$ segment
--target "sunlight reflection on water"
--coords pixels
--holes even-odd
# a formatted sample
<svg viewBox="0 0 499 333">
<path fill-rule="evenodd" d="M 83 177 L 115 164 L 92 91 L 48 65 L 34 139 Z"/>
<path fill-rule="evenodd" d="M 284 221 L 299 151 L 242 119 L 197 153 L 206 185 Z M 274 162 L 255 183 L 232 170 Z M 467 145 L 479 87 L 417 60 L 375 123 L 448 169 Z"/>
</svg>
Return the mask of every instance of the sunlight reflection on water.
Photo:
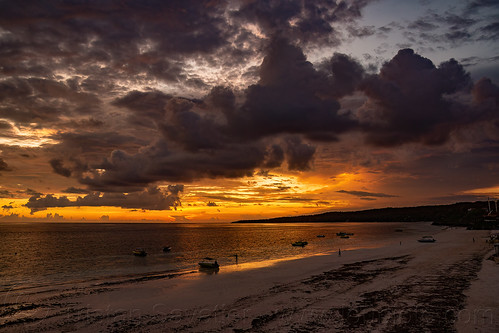
<svg viewBox="0 0 499 333">
<path fill-rule="evenodd" d="M 270 266 L 282 261 L 336 252 L 361 248 L 380 247 L 398 242 L 401 237 L 418 237 L 421 231 L 436 228 L 426 223 L 308 223 L 286 224 L 230 224 L 226 223 L 182 224 L 152 224 L 132 223 L 124 224 L 44 223 L 0 223 L 0 288 L 5 289 L 14 285 L 31 286 L 146 274 L 197 269 L 197 261 L 206 256 L 216 258 L 221 266 L 219 273 Z M 148 252 L 147 257 L 134 257 L 131 250 L 139 246 Z M 340 238 L 335 234 L 340 231 L 355 233 L 348 239 Z M 290 244 L 299 240 L 305 240 L 309 244 L 304 247 L 295 247 Z M 166 253 L 162 251 L 164 246 L 169 246 L 173 249 Z M 400 228 L 404 232 L 395 232 Z M 236 266 L 236 253 L 238 257 Z"/>
</svg>

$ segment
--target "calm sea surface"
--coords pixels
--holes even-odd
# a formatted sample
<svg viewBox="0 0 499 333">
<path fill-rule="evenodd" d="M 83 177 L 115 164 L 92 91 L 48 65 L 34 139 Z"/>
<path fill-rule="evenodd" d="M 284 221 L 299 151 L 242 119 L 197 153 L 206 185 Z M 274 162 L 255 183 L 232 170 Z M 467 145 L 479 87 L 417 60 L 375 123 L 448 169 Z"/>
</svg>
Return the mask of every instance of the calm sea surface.
<svg viewBox="0 0 499 333">
<path fill-rule="evenodd" d="M 217 258 L 223 274 L 224 267 L 237 267 L 234 254 L 238 254 L 239 267 L 248 267 L 273 261 L 314 255 L 361 248 L 380 247 L 398 242 L 403 239 L 415 239 L 435 228 L 426 223 L 309 223 L 287 224 L 231 224 L 227 223 L 181 224 L 157 224 L 135 223 L 108 224 L 60 223 L 0 223 L 0 292 L 13 288 L 25 288 L 55 284 L 116 278 L 156 273 L 197 270 L 197 262 L 202 258 L 208 256 Z M 147 257 L 134 257 L 131 252 L 139 246 L 148 252 Z M 306 240 L 310 244 L 304 248 L 290 246 L 296 240 Z M 342 239 L 335 234 L 342 231 L 355 233 L 348 239 Z M 171 246 L 171 253 L 162 253 L 163 246 Z M 324 239 L 316 236 L 325 235 Z"/>
</svg>

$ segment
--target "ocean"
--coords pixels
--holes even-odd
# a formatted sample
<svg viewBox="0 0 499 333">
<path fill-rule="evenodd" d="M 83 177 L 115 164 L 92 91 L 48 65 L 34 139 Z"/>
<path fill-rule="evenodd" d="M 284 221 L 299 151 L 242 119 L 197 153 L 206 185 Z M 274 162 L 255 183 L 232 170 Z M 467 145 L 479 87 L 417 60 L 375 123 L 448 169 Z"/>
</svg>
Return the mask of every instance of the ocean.
<svg viewBox="0 0 499 333">
<path fill-rule="evenodd" d="M 206 256 L 216 258 L 221 266 L 219 274 L 233 270 L 269 265 L 277 261 L 338 252 L 366 248 L 375 248 L 405 241 L 413 241 L 434 229 L 439 229 L 427 223 L 312 223 L 272 224 L 190 223 L 40 223 L 5 223 L 0 223 L 0 292 L 80 282 L 117 280 L 154 274 L 179 273 L 198 270 L 197 263 Z M 131 252 L 139 247 L 147 251 L 147 257 L 135 257 Z M 300 240 L 308 241 L 308 245 L 304 247 L 294 247 L 290 244 Z M 342 231 L 355 234 L 346 240 L 335 234 Z M 162 251 L 164 246 L 171 246 L 171 251 L 167 253 Z"/>
</svg>

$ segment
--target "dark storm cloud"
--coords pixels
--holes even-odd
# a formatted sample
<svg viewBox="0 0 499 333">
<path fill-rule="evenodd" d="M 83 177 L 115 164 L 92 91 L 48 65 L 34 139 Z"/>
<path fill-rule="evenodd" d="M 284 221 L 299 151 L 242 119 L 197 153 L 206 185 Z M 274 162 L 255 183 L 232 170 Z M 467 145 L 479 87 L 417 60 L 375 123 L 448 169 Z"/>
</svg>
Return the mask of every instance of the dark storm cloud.
<svg viewBox="0 0 499 333">
<path fill-rule="evenodd" d="M 327 133 L 333 138 L 337 134 L 352 128 L 356 124 L 347 116 L 339 116 L 338 111 L 340 106 L 336 99 L 349 92 L 350 88 L 362 77 L 362 71 L 356 72 L 357 68 L 353 61 L 345 56 L 335 55 L 330 61 L 330 66 L 323 71 L 318 70 L 307 60 L 300 48 L 291 44 L 287 40 L 278 38 L 271 41 L 268 47 L 266 56 L 260 68 L 260 82 L 247 88 L 245 96 L 245 101 L 240 110 L 229 118 L 229 123 L 238 135 L 248 138 L 256 138 L 285 133 L 308 134 Z M 351 72 L 343 66 L 356 70 Z"/>
<path fill-rule="evenodd" d="M 79 194 L 88 194 L 90 192 L 89 190 L 72 187 L 70 187 L 61 191 L 64 193 Z"/>
<path fill-rule="evenodd" d="M 225 33 L 222 29 L 224 19 L 225 1 L 103 1 L 87 1 L 83 3 L 67 3 L 35 0 L 21 3 L 4 1 L 1 5 L 0 16 L 0 24 L 8 33 L 3 35 L 0 56 L 1 70 L 8 75 L 32 74 L 37 75 L 45 75 L 52 70 L 70 65 L 79 67 L 87 65 L 90 70 L 87 74 L 95 71 L 100 67 L 93 67 L 95 61 L 113 69 L 117 75 L 135 75 L 144 74 L 166 80 L 178 80 L 181 71 L 175 58 L 187 54 L 207 54 L 227 43 Z M 22 62 L 16 60 L 20 58 L 27 59 Z M 58 61 L 47 61 L 52 58 Z"/>
<path fill-rule="evenodd" d="M 52 207 L 69 207 L 92 206 L 113 206 L 125 208 L 137 208 L 155 210 L 166 210 L 175 209 L 181 205 L 179 195 L 183 190 L 183 185 L 170 186 L 165 190 L 152 186 L 141 192 L 136 192 L 127 194 L 119 193 L 106 193 L 102 194 L 97 192 L 89 194 L 83 197 L 79 197 L 73 201 L 64 196 L 58 198 L 49 194 L 45 196 L 37 195 L 31 197 L 28 201 L 25 206 L 31 210 L 31 214 Z"/>
<path fill-rule="evenodd" d="M 474 86 L 472 92 L 475 101 L 482 103 L 491 108 L 495 107 L 498 111 L 499 103 L 499 87 L 493 83 L 490 79 L 482 78 Z"/>
<path fill-rule="evenodd" d="M 499 39 L 499 22 L 496 22 L 489 24 L 479 29 L 482 33 L 480 39 L 485 40 L 495 40 Z"/>
<path fill-rule="evenodd" d="M 157 91 L 134 91 L 112 102 L 116 107 L 127 110 L 139 119 L 148 119 L 150 141 L 108 132 L 61 133 L 53 137 L 61 141 L 56 150 L 100 155 L 102 160 L 81 161 L 78 156 L 66 156 L 61 165 L 90 190 L 104 192 L 127 192 L 140 191 L 150 184 L 158 182 L 189 182 L 204 178 L 251 176 L 258 169 L 279 167 L 285 160 L 290 170 L 304 171 L 311 169 L 316 149 L 312 141 L 335 142 L 338 134 L 359 130 L 365 132 L 368 143 L 384 146 L 396 146 L 411 142 L 435 145 L 445 143 L 454 129 L 492 116 L 490 110 L 473 115 L 468 107 L 446 97 L 452 94 L 467 94 L 471 84 L 469 76 L 455 60 L 444 62 L 439 67 L 410 50 L 402 50 L 390 61 L 384 64 L 379 75 L 366 76 L 362 67 L 348 56 L 336 54 L 316 67 L 309 63 L 300 48 L 282 39 L 274 39 L 270 43 L 260 69 L 260 81 L 249 87 L 239 99 L 229 87 L 215 87 L 201 100 L 174 97 Z M 355 93 L 359 88 L 370 99 L 361 112 L 339 112 L 339 98 Z M 476 87 L 477 102 L 482 91 L 481 84 Z M 139 121 L 130 125 L 139 126 Z"/>
<path fill-rule="evenodd" d="M 335 2 L 327 0 L 311 1 L 302 2 L 298 1 L 288 1 L 272 0 L 270 1 L 245 1 L 241 7 L 233 13 L 234 17 L 243 21 L 253 23 L 257 22 L 264 33 L 273 36 L 286 36 L 291 39 L 299 41 L 304 44 L 311 43 L 318 43 L 328 45 L 338 45 L 340 42 L 340 34 L 336 31 L 335 24 L 339 23 L 343 24 L 352 22 L 361 17 L 361 10 L 372 0 L 360 0 Z"/>
<path fill-rule="evenodd" d="M 311 169 L 311 165 L 316 149 L 315 147 L 303 142 L 297 137 L 289 137 L 286 141 L 286 156 L 289 170 L 307 171 Z"/>
<path fill-rule="evenodd" d="M 267 157 L 264 165 L 262 166 L 265 168 L 275 168 L 280 166 L 283 162 L 285 157 L 284 152 L 281 146 L 274 144 L 268 149 L 267 153 Z"/>
<path fill-rule="evenodd" d="M 70 177 L 71 175 L 71 170 L 63 166 L 63 161 L 60 159 L 53 159 L 49 161 L 49 162 L 52 167 L 54 172 L 65 177 Z"/>
<path fill-rule="evenodd" d="M 3 158 L 0 158 L 0 171 L 12 171 L 12 170 L 4 160 Z"/>
<path fill-rule="evenodd" d="M 336 139 L 336 135 L 354 127 L 355 123 L 350 115 L 339 115 L 337 98 L 352 93 L 361 81 L 364 74 L 361 65 L 344 55 L 336 54 L 317 69 L 307 61 L 300 48 L 282 39 L 275 39 L 270 43 L 267 54 L 260 69 L 260 81 L 245 91 L 243 102 L 239 104 L 233 90 L 216 86 L 202 101 L 169 96 L 157 91 L 142 92 L 134 91 L 112 102 L 115 106 L 129 110 L 140 119 L 149 119 L 149 127 L 158 131 L 154 142 L 132 153 L 122 145 L 131 141 L 116 135 L 95 135 L 59 134 L 55 138 L 62 141 L 61 148 L 67 146 L 78 151 L 101 149 L 105 151 L 114 146 L 122 148 L 114 150 L 101 162 L 93 162 L 88 168 L 73 172 L 81 183 L 96 191 L 125 191 L 138 190 L 150 183 L 161 181 L 184 182 L 204 178 L 251 176 L 257 168 L 272 168 L 280 166 L 286 158 L 290 170 L 309 170 L 316 148 L 301 140 L 300 134 L 314 140 L 331 141 Z M 285 149 L 272 142 L 274 137 L 281 134 L 296 134 L 294 138 L 286 140 Z"/>
<path fill-rule="evenodd" d="M 35 190 L 28 188 L 25 190 L 21 191 L 17 191 L 17 193 L 26 194 L 26 195 L 35 196 L 40 196 L 43 194 Z"/>
<path fill-rule="evenodd" d="M 211 151 L 185 152 L 177 152 L 168 150 L 167 145 L 164 141 L 158 141 L 155 145 L 142 150 L 136 154 L 129 154 L 122 151 L 116 150 L 100 164 L 95 165 L 88 172 L 79 174 L 78 178 L 81 183 L 87 185 L 90 189 L 99 191 L 118 192 L 137 191 L 151 183 L 159 181 L 178 182 L 188 182 L 205 178 L 237 178 L 252 175 L 255 169 L 265 161 L 265 147 L 260 145 L 228 145 L 222 149 Z"/>
<path fill-rule="evenodd" d="M 396 195 L 392 195 L 383 193 L 378 193 L 362 191 L 355 191 L 339 190 L 338 193 L 350 194 L 351 195 L 366 199 L 373 200 L 375 199 L 373 198 L 390 198 L 397 197 Z"/>
<path fill-rule="evenodd" d="M 92 114 L 98 110 L 100 102 L 98 98 L 94 95 L 75 91 L 66 85 L 56 81 L 47 79 L 29 78 L 25 79 L 19 78 L 14 78 L 0 81 L 0 117 L 20 123 L 26 124 L 34 122 L 38 122 L 41 126 L 58 121 L 62 115 L 66 116 L 84 114 Z"/>
<path fill-rule="evenodd" d="M 62 176 L 74 178 L 87 189 L 67 188 L 66 193 L 89 194 L 75 201 L 35 193 L 29 203 L 34 211 L 49 207 L 88 205 L 112 205 L 128 208 L 175 207 L 150 185 L 196 181 L 203 178 L 235 178 L 253 175 L 255 171 L 286 166 L 291 170 L 304 171 L 312 168 L 318 144 L 338 142 L 343 134 L 357 131 L 365 134 L 368 142 L 376 145 L 395 146 L 411 142 L 436 145 L 444 143 L 455 129 L 482 121 L 497 124 L 497 86 L 483 79 L 473 87 L 473 106 L 448 96 L 469 94 L 470 80 L 460 64 L 452 59 L 438 66 L 409 50 L 403 50 L 383 66 L 379 74 L 369 75 L 357 61 L 346 55 L 336 53 L 315 66 L 305 56 L 312 46 L 337 46 L 344 38 L 365 37 L 376 33 L 375 27 L 359 25 L 356 21 L 371 0 L 337 1 L 241 1 L 240 6 L 224 1 L 104 1 L 67 2 L 38 0 L 18 2 L 2 1 L 0 7 L 0 117 L 1 135 L 12 135 L 23 126 L 52 130 L 50 138 L 57 143 L 45 148 L 52 171 Z M 435 41 L 464 41 L 477 22 L 468 17 L 447 14 L 440 17 L 434 15 L 409 24 L 413 41 L 428 37 Z M 213 86 L 202 71 L 227 67 L 225 80 L 236 87 Z M 361 111 L 341 107 L 342 98 L 364 92 L 368 100 Z M 482 24 L 483 36 L 494 38 L 497 30 L 494 24 Z M 395 22 L 379 29 L 383 34 L 403 27 Z M 253 80 L 248 87 L 235 86 L 241 78 Z M 188 87 L 204 90 L 189 97 Z M 180 190 L 172 186 L 168 195 L 178 195 Z M 477 1 L 473 8 L 491 4 L 485 1 Z M 241 70 L 263 58 L 261 65 Z M 103 196 L 83 191 L 105 192 Z M 439 33 L 432 31 L 436 26 L 443 27 Z"/>
<path fill-rule="evenodd" d="M 147 141 L 138 137 L 131 135 L 122 134 L 115 132 L 107 131 L 107 127 L 102 130 L 104 131 L 91 131 L 83 130 L 80 132 L 62 132 L 52 135 L 51 138 L 61 142 L 60 144 L 56 145 L 54 149 L 59 152 L 72 155 L 91 153 L 106 153 L 115 148 L 120 147 L 124 149 L 129 149 L 136 150 L 147 144 Z"/>
<path fill-rule="evenodd" d="M 493 0 L 473 0 L 475 1 L 470 1 L 466 9 L 468 11 L 476 12 L 477 10 L 484 9 L 489 9 L 492 7 L 499 7 L 499 3 L 497 1 Z"/>
<path fill-rule="evenodd" d="M 462 113 L 462 105 L 444 96 L 466 90 L 471 87 L 471 79 L 460 64 L 452 59 L 443 63 L 437 69 L 431 61 L 416 54 L 410 49 L 400 50 L 393 59 L 383 65 L 379 75 L 372 75 L 363 82 L 361 89 L 369 98 L 371 102 L 360 115 L 360 121 L 366 123 L 367 141 L 373 144 L 383 146 L 394 146 L 409 142 L 420 142 L 426 144 L 442 144 L 448 139 L 450 133 L 461 121 L 468 120 Z"/>
<path fill-rule="evenodd" d="M 165 117 L 159 124 L 161 132 L 168 141 L 177 143 L 186 151 L 190 151 L 194 152 L 199 150 L 208 149 L 220 149 L 227 141 L 227 137 L 223 135 L 221 126 L 209 115 L 201 115 L 192 109 L 197 105 L 191 101 L 184 99 L 172 99 L 165 105 Z"/>
</svg>

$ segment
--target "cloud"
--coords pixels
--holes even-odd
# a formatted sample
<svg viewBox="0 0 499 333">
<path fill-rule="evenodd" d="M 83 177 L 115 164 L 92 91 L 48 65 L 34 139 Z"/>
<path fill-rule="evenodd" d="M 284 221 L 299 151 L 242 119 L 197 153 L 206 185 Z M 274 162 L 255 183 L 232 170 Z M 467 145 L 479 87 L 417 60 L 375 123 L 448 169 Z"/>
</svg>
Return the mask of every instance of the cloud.
<svg viewBox="0 0 499 333">
<path fill-rule="evenodd" d="M 311 170 L 322 146 L 340 144 L 348 135 L 361 135 L 370 145 L 390 147 L 412 144 L 439 147 L 447 143 L 460 147 L 459 134 L 476 133 L 481 125 L 485 129 L 478 140 L 491 143 L 498 127 L 497 88 L 492 81 L 480 80 L 473 86 L 468 75 L 457 61 L 451 59 L 438 66 L 407 48 L 381 66 L 382 56 L 365 57 L 371 64 L 362 66 L 357 59 L 330 50 L 344 41 L 390 33 L 397 29 L 411 34 L 405 44 L 418 46 L 425 37 L 441 43 L 470 41 L 480 33 L 483 38 L 497 38 L 495 23 L 453 10 L 442 14 L 432 14 L 404 25 L 392 22 L 377 29 L 357 22 L 370 0 L 340 1 L 203 1 L 142 1 L 102 2 L 91 0 L 81 4 L 27 0 L 22 3 L 4 1 L 0 6 L 0 75 L 0 129 L 2 136 L 28 139 L 43 135 L 51 141 L 36 149 L 39 159 L 44 158 L 55 173 L 78 181 L 80 186 L 65 188 L 64 193 L 82 194 L 82 200 L 117 203 L 124 194 L 130 201 L 158 184 L 191 182 L 206 178 L 234 178 L 250 176 L 259 171 L 282 167 L 297 171 Z M 44 196 L 36 191 L 31 205 L 76 205 L 72 200 Z M 0 160 L 0 172 L 20 165 L 11 154 Z M 475 1 L 469 5 L 472 10 L 493 6 L 491 1 Z M 365 102 L 359 110 L 357 105 L 345 103 L 348 98 Z M 465 63 L 475 65 L 484 61 L 474 57 Z M 388 52 L 383 43 L 379 50 Z"/>
<path fill-rule="evenodd" d="M 291 44 L 287 40 L 276 38 L 270 42 L 260 70 L 260 81 L 237 96 L 230 88 L 217 86 L 201 99 L 192 99 L 175 97 L 156 91 L 142 92 L 134 91 L 114 100 L 113 105 L 131 113 L 129 127 L 146 126 L 150 129 L 142 139 L 106 132 L 60 133 L 52 137 L 61 142 L 54 150 L 66 153 L 64 162 L 56 159 L 52 162 L 54 170 L 64 175 L 71 174 L 91 190 L 106 192 L 124 192 L 139 191 L 152 183 L 160 181 L 177 182 L 190 182 L 198 179 L 222 177 L 232 178 L 250 176 L 258 169 L 279 167 L 286 158 L 290 170 L 310 170 L 315 150 L 312 146 L 303 142 L 301 136 L 313 141 L 336 141 L 336 135 L 356 127 L 355 122 L 349 114 L 340 115 L 338 98 L 354 92 L 364 75 L 363 69 L 357 62 L 345 55 L 336 54 L 316 68 L 308 61 L 300 48 Z M 286 140 L 286 149 L 281 148 L 277 135 L 295 134 L 295 138 Z M 108 154 L 100 160 L 89 160 L 84 157 L 101 152 Z"/>
<path fill-rule="evenodd" d="M 277 145 L 278 144 L 274 144 L 270 147 L 269 147 L 266 153 L 266 159 L 263 166 L 265 168 L 275 168 L 281 166 L 284 160 L 285 156 L 284 152 L 281 146 Z"/>
<path fill-rule="evenodd" d="M 181 205 L 179 193 L 183 191 L 183 185 L 169 185 L 166 190 L 152 186 L 141 192 L 136 192 L 127 194 L 119 193 L 106 193 L 102 194 L 97 192 L 91 193 L 83 197 L 78 197 L 76 200 L 72 201 L 65 196 L 58 197 L 48 194 L 44 196 L 37 195 L 31 196 L 25 206 L 31 210 L 31 214 L 48 208 L 61 207 L 104 206 L 112 206 L 124 208 L 133 208 L 153 210 L 166 210 L 175 209 Z"/>
<path fill-rule="evenodd" d="M 120 150 L 113 151 L 105 161 L 79 176 L 80 183 L 87 185 L 91 189 L 101 191 L 114 191 L 118 192 L 137 191 L 151 183 L 159 181 L 188 182 L 204 178 L 237 178 L 252 175 L 255 169 L 263 163 L 265 156 L 264 147 L 257 145 L 248 145 L 242 146 L 232 145 L 220 150 L 200 152 L 175 152 L 168 150 L 164 141 L 160 141 L 153 146 L 149 147 L 136 154 L 128 154 Z"/>
<path fill-rule="evenodd" d="M 409 142 L 420 142 L 426 144 L 441 144 L 447 141 L 451 132 L 463 119 L 460 103 L 445 97 L 459 92 L 466 92 L 471 86 L 471 79 L 460 64 L 453 59 L 443 63 L 437 69 L 430 60 L 416 54 L 410 48 L 399 51 L 393 59 L 383 65 L 379 75 L 372 75 L 366 78 L 361 85 L 361 89 L 370 99 L 358 115 L 367 134 L 367 141 L 372 144 L 382 146 L 394 146 Z"/>
<path fill-rule="evenodd" d="M 64 193 L 79 194 L 88 194 L 90 192 L 89 190 L 72 187 L 70 187 L 61 191 Z"/>
<path fill-rule="evenodd" d="M 300 48 L 291 44 L 288 40 L 278 38 L 272 40 L 268 46 L 267 53 L 260 68 L 260 80 L 258 84 L 252 85 L 245 91 L 245 101 L 238 111 L 228 117 L 229 124 L 234 132 L 245 139 L 254 139 L 283 133 L 290 134 L 302 134 L 317 137 L 321 134 L 330 141 L 335 139 L 335 135 L 351 129 L 356 124 L 347 116 L 337 114 L 340 106 L 336 99 L 351 91 L 362 75 L 361 67 L 356 65 L 354 61 L 343 55 L 335 55 L 329 62 L 329 66 L 325 65 L 318 70 L 308 61 Z M 348 69 L 354 70 L 347 75 Z"/>
<path fill-rule="evenodd" d="M 157 182 L 190 182 L 205 178 L 235 178 L 253 175 L 259 169 L 279 168 L 285 160 L 289 170 L 305 171 L 312 168 L 317 142 L 338 142 L 340 134 L 356 132 L 364 133 L 366 142 L 376 146 L 398 146 L 414 142 L 426 145 L 443 145 L 455 130 L 468 127 L 487 118 L 494 119 L 494 111 L 475 112 L 478 107 L 485 109 L 482 95 L 489 89 L 479 82 L 474 90 L 476 105 L 465 104 L 466 99 L 454 97 L 469 94 L 472 84 L 468 74 L 458 62 L 452 59 L 436 67 L 432 62 L 408 49 L 401 50 L 393 59 L 383 65 L 379 74 L 367 74 L 358 62 L 344 54 L 336 54 L 315 66 L 308 62 L 301 48 L 284 39 L 277 38 L 270 41 L 259 72 L 260 80 L 243 91 L 236 92 L 227 87 L 216 86 L 202 98 L 196 99 L 173 96 L 157 91 L 132 91 L 111 103 L 127 116 L 128 135 L 120 134 L 103 127 L 53 135 L 60 143 L 52 149 L 61 155 L 51 163 L 64 175 L 70 174 L 91 191 L 108 192 L 138 192 Z M 343 97 L 364 93 L 368 101 L 358 110 L 341 110 L 339 102 Z"/>
<path fill-rule="evenodd" d="M 299 41 L 304 44 L 318 44 L 332 46 L 340 44 L 340 35 L 337 30 L 341 26 L 352 22 L 356 19 L 360 18 L 362 9 L 373 1 L 367 0 L 363 0 L 344 2 L 334 2 L 323 0 L 310 2 L 290 1 L 279 1 L 274 0 L 265 2 L 257 1 L 246 1 L 237 11 L 233 12 L 233 17 L 244 22 L 249 22 L 257 24 L 264 34 L 268 36 L 288 36 L 290 39 Z"/>
<path fill-rule="evenodd" d="M 71 170 L 63 166 L 63 163 L 61 159 L 51 159 L 49 162 L 53 169 L 55 173 L 56 173 L 65 177 L 70 177 L 71 175 Z"/>
<path fill-rule="evenodd" d="M 467 6 L 466 11 L 471 11 L 475 12 L 481 9 L 487 9 L 489 10 L 494 7 L 499 7 L 498 3 L 496 1 L 492 0 L 473 0 L 475 1 L 470 1 Z"/>
<path fill-rule="evenodd" d="M 0 117 L 6 119 L 25 125 L 35 122 L 46 125 L 60 121 L 62 116 L 77 115 L 86 115 L 91 114 L 99 110 L 100 105 L 100 101 L 95 95 L 76 91 L 72 89 L 63 83 L 51 79 L 37 78 L 11 78 L 0 81 Z"/>
<path fill-rule="evenodd" d="M 46 215 L 46 219 L 48 220 L 59 221 L 64 220 L 64 217 L 63 216 L 58 214 L 58 213 L 53 214 L 51 213 L 47 213 Z"/>
<path fill-rule="evenodd" d="M 481 28 L 480 29 L 480 30 L 483 34 L 480 39 L 485 40 L 491 40 L 496 41 L 499 37 L 499 23 L 495 22 L 487 25 Z"/>
<path fill-rule="evenodd" d="M 93 1 L 89 1 L 82 5 L 75 4 L 71 5 L 42 1 L 27 1 L 22 5 L 15 3 L 3 3 L 0 15 L 0 24 L 7 26 L 10 33 L 5 35 L 1 55 L 3 74 L 17 76 L 29 74 L 47 75 L 57 69 L 63 69 L 69 64 L 78 68 L 85 68 L 84 72 L 94 82 L 107 75 L 118 78 L 146 75 L 150 77 L 176 82 L 182 75 L 182 71 L 178 64 L 178 55 L 206 54 L 226 45 L 227 41 L 226 31 L 220 28 L 226 23 L 223 15 L 226 4 L 222 1 L 215 3 L 207 0 L 199 1 L 192 1 L 148 2 L 126 1 L 122 3 Z M 56 49 L 51 45 L 62 45 Z M 25 61 L 16 61 L 21 58 Z"/>
<path fill-rule="evenodd" d="M 289 170 L 294 170 L 303 171 L 310 170 L 314 154 L 315 154 L 316 148 L 306 143 L 303 143 L 297 136 L 287 138 L 286 143 L 286 154 L 288 166 Z"/>
<path fill-rule="evenodd" d="M 4 158 L 0 158 L 0 171 L 12 171 L 12 170 L 8 165 L 3 159 Z"/>
<path fill-rule="evenodd" d="M 373 198 L 390 198 L 397 197 L 396 195 L 392 195 L 383 193 L 377 193 L 362 191 L 355 191 L 339 190 L 335 192 L 347 194 L 359 197 L 360 198 L 368 200 L 376 200 Z"/>
<path fill-rule="evenodd" d="M 13 193 L 12 193 L 8 190 L 0 189 L 0 198 L 9 198 L 13 197 Z"/>
</svg>

